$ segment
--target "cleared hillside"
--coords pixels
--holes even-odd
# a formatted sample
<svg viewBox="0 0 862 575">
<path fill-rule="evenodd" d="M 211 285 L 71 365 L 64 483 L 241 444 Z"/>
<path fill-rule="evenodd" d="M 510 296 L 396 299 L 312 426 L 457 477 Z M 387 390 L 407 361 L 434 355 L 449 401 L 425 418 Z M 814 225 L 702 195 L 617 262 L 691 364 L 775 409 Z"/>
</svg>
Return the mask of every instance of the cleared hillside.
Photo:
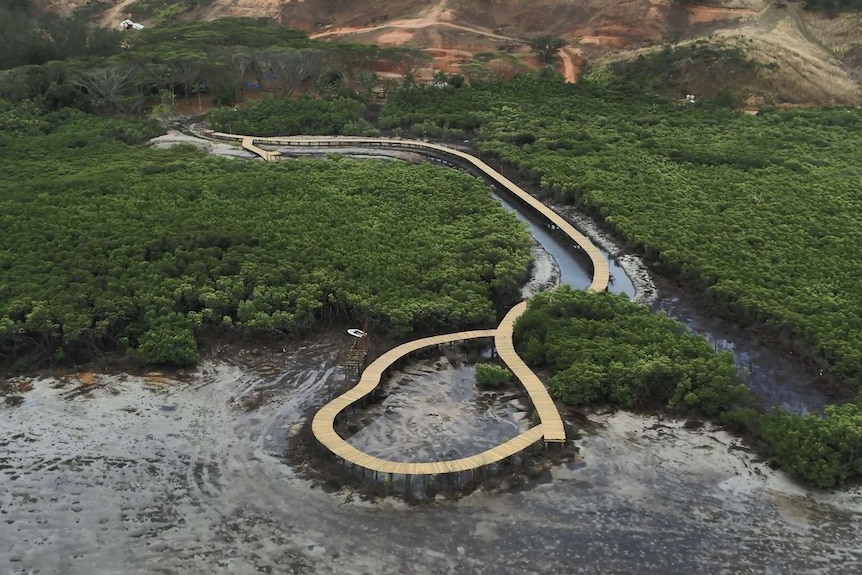
<svg viewBox="0 0 862 575">
<path fill-rule="evenodd" d="M 542 66 L 533 56 L 527 42 L 538 35 L 549 34 L 565 39 L 568 44 L 555 65 L 573 81 L 585 66 L 602 67 L 615 62 L 650 57 L 664 47 L 698 45 L 718 48 L 718 57 L 673 63 L 673 82 L 665 82 L 666 90 L 678 95 L 712 96 L 717 90 L 728 89 L 753 106 L 769 103 L 810 104 L 857 104 L 862 73 L 862 19 L 857 13 L 823 14 L 804 10 L 802 2 L 788 3 L 759 0 L 734 0 L 706 5 L 666 0 L 375 0 L 359 3 L 352 0 L 113 0 L 87 5 L 87 0 L 57 0 L 44 2 L 44 7 L 67 14 L 83 6 L 103 26 L 115 26 L 127 16 L 152 27 L 174 19 L 208 20 L 226 16 L 271 18 L 284 25 L 302 30 L 314 38 L 422 48 L 431 58 L 414 72 L 418 79 L 429 81 L 437 69 L 476 77 L 489 73 L 505 76 Z M 744 62 L 745 72 L 736 73 L 737 60 Z M 733 53 L 729 62 L 722 57 L 728 50 Z M 644 80 L 661 84 L 661 76 Z M 380 70 L 395 76 L 402 70 Z"/>
</svg>

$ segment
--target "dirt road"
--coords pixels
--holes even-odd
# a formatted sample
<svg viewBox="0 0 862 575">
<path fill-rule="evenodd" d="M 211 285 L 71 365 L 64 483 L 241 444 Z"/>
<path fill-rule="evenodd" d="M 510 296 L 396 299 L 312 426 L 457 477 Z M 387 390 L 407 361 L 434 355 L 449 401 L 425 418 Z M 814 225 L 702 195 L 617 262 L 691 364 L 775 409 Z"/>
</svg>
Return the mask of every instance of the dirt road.
<svg viewBox="0 0 862 575">
<path fill-rule="evenodd" d="M 563 64 L 563 72 L 566 82 L 571 83 L 576 83 L 580 73 L 580 56 L 573 52 L 572 48 L 564 47 L 559 50 L 559 55 Z M 575 60 L 577 57 L 577 65 Z"/>
<path fill-rule="evenodd" d="M 119 25 L 127 16 L 127 8 L 138 1 L 136 0 L 123 0 L 104 13 L 100 20 L 101 25 L 107 27 L 116 29 Z"/>
<path fill-rule="evenodd" d="M 380 25 L 361 27 L 339 27 L 310 35 L 310 39 L 318 39 L 391 29 L 419 29 L 431 27 L 440 27 L 469 32 L 486 37 L 498 40 L 522 43 L 521 39 L 498 34 L 477 28 L 446 22 L 438 21 L 427 18 L 396 20 Z"/>
</svg>

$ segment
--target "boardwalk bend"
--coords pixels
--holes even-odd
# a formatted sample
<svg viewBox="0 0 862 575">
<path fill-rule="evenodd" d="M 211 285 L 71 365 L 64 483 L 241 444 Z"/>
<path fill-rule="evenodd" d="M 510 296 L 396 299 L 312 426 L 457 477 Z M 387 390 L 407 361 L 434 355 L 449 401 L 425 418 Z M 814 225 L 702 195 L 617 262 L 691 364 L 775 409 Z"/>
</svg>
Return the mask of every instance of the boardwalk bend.
<svg viewBox="0 0 862 575">
<path fill-rule="evenodd" d="M 526 308 L 527 302 L 521 302 L 510 310 L 496 329 L 467 331 L 419 339 L 401 345 L 383 354 L 364 369 L 357 385 L 323 406 L 314 417 L 311 428 L 317 440 L 337 456 L 352 464 L 375 472 L 410 475 L 432 475 L 474 470 L 502 460 L 543 439 L 547 442 L 565 442 L 565 432 L 561 418 L 545 386 L 516 353 L 513 344 L 513 324 Z M 424 347 L 478 338 L 493 338 L 498 355 L 525 387 L 540 419 L 540 423 L 512 439 L 481 453 L 460 459 L 417 463 L 389 461 L 366 454 L 347 443 L 334 429 L 336 417 L 345 409 L 373 391 L 380 383 L 385 371 L 400 358 Z M 609 269 L 607 261 L 595 245 L 560 216 L 477 157 L 446 146 L 413 140 L 347 137 L 257 137 L 206 131 L 205 136 L 241 142 L 242 147 L 271 162 L 280 156 L 279 152 L 262 149 L 257 145 L 325 147 L 365 147 L 410 150 L 449 161 L 467 164 L 519 199 L 571 238 L 589 257 L 593 266 L 593 278 L 589 289 L 598 292 L 607 290 L 609 280 Z"/>
</svg>

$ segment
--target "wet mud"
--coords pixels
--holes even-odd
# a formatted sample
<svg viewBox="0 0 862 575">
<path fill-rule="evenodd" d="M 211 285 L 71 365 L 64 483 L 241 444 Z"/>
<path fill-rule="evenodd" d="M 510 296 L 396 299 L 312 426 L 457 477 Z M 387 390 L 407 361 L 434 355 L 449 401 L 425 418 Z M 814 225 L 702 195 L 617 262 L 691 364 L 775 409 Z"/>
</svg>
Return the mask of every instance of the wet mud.
<svg viewBox="0 0 862 575">
<path fill-rule="evenodd" d="M 349 488 L 333 488 L 304 478 L 300 468 L 285 461 L 308 414 L 346 382 L 338 360 L 349 344 L 346 334 L 324 334 L 279 350 L 230 350 L 230 359 L 214 356 L 187 377 L 94 374 L 91 393 L 71 395 L 83 383 L 77 377 L 29 379 L 20 406 L 0 406 L 0 573 L 84 574 L 136 573 L 340 573 L 475 573 L 479 574 L 566 573 L 857 573 L 862 567 L 862 492 L 827 493 L 802 490 L 751 456 L 735 439 L 714 428 L 687 429 L 683 423 L 627 414 L 584 414 L 591 430 L 578 441 L 581 459 L 555 466 L 529 481 L 486 487 L 456 501 L 445 497 L 415 508 L 391 497 L 368 502 Z"/>
<path fill-rule="evenodd" d="M 657 281 L 640 258 L 627 250 L 613 235 L 587 216 L 572 207 L 554 203 L 542 191 L 505 165 L 500 165 L 503 174 L 543 201 L 587 235 L 602 249 L 609 261 L 613 281 L 609 289 L 645 304 L 658 313 L 665 313 L 683 323 L 693 332 L 703 336 L 717 349 L 731 352 L 738 369 L 746 383 L 764 405 L 801 413 L 821 411 L 824 405 L 852 400 L 852 396 L 839 384 L 830 380 L 811 364 L 761 334 L 740 329 L 730 322 L 718 318 L 698 304 L 696 297 L 668 281 Z M 537 244 L 534 250 L 535 267 L 532 281 L 524 289 L 524 296 L 531 296 L 543 289 L 564 283 L 576 288 L 586 287 L 590 281 L 589 265 L 564 245 L 546 225 L 526 215 L 509 199 L 496 194 L 495 198 L 528 226 Z M 423 155 L 409 152 L 344 148 L 340 152 L 354 156 L 398 159 L 416 162 L 428 161 Z M 280 151 L 286 156 L 324 156 L 322 151 L 299 148 L 281 147 Z M 536 281 L 548 267 L 548 259 L 556 269 L 548 282 Z M 469 147 L 455 146 L 474 153 Z"/>
<path fill-rule="evenodd" d="M 507 166 L 501 165 L 502 173 L 547 204 L 592 239 L 606 253 L 614 280 L 609 289 L 648 305 L 656 312 L 665 313 L 686 325 L 689 330 L 706 338 L 716 349 L 729 351 L 746 383 L 764 405 L 801 413 L 821 411 L 824 405 L 852 400 L 852 396 L 840 385 L 824 376 L 811 364 L 761 334 L 744 330 L 704 309 L 693 295 L 667 281 L 654 278 L 640 258 L 626 250 L 614 236 L 587 216 L 570 206 L 555 204 L 539 189 Z M 534 250 L 535 267 L 532 281 L 524 290 L 525 297 L 562 282 L 576 288 L 586 287 L 590 280 L 589 265 L 559 241 L 547 226 L 522 213 L 510 199 L 495 194 L 495 198 L 527 224 L 537 244 Z M 427 161 L 423 155 L 408 152 L 344 148 L 338 151 L 353 156 L 399 159 L 416 162 Z M 163 145 L 194 140 L 195 145 L 213 146 L 209 141 L 173 132 L 154 143 Z M 286 157 L 299 156 L 323 157 L 329 152 L 281 146 L 280 150 Z M 547 282 L 535 281 L 548 267 L 549 258 L 557 270 Z M 211 148 L 212 153 L 232 155 L 234 151 Z"/>
<path fill-rule="evenodd" d="M 276 347 L 217 349 L 187 375 L 72 374 L 2 381 L 0 408 L 0 573 L 82 574 L 433 573 L 519 574 L 599 573 L 856 574 L 862 570 L 862 488 L 828 492 L 802 489 L 749 453 L 740 441 L 713 427 L 624 413 L 568 413 L 567 420 L 584 433 L 578 440 L 579 457 L 519 481 L 487 485 L 459 499 L 441 497 L 415 508 L 394 497 L 369 500 L 349 486 L 307 479 L 301 441 L 311 413 L 350 383 L 339 364 L 351 341 L 344 333 L 328 333 Z M 440 430 L 488 424 L 500 434 L 519 411 L 509 412 L 502 397 L 489 399 L 490 416 L 470 412 L 485 401 L 465 390 L 454 396 L 431 384 L 465 375 L 463 362 L 436 370 L 440 358 L 408 365 L 401 376 L 426 389 L 421 396 L 460 413 Z M 366 425 L 368 446 L 384 449 L 386 441 L 404 441 L 430 451 L 474 448 L 469 444 L 452 447 L 434 433 L 440 421 L 423 421 L 429 406 L 407 402 L 410 390 L 406 385 L 390 394 L 412 412 L 409 425 Z M 412 438 L 399 428 L 418 427 Z"/>
<path fill-rule="evenodd" d="M 765 407 L 779 407 L 790 412 L 805 413 L 821 411 L 825 405 L 850 401 L 854 398 L 843 385 L 830 380 L 813 365 L 776 342 L 763 333 L 744 329 L 727 320 L 718 317 L 703 305 L 697 296 L 665 278 L 654 277 L 640 258 L 626 249 L 612 234 L 572 207 L 554 203 L 543 193 L 534 186 L 521 180 L 516 172 L 504 168 L 504 174 L 541 200 L 568 220 L 604 250 L 612 264 L 611 270 L 622 270 L 633 291 L 621 290 L 635 300 L 647 305 L 656 313 L 664 313 L 686 325 L 689 331 L 702 336 L 713 345 L 716 351 L 727 351 L 732 354 L 739 373 L 747 385 Z M 567 268 L 581 263 L 565 259 L 559 259 L 563 277 L 567 277 Z M 576 282 L 572 287 L 583 287 Z"/>
<path fill-rule="evenodd" d="M 335 429 L 350 444 L 366 453 L 392 461 L 421 462 L 463 458 L 490 449 L 524 432 L 538 422 L 524 388 L 514 383 L 495 389 L 480 388 L 475 380 L 476 362 L 493 361 L 491 345 L 473 342 L 446 346 L 441 349 L 416 352 L 398 369 L 386 376 L 375 394 L 359 408 L 346 410 L 336 421 Z M 293 433 L 286 458 L 303 476 L 331 491 L 347 488 L 362 500 L 374 500 L 393 495 L 411 504 L 426 503 L 442 497 L 452 501 L 478 489 L 489 491 L 513 488 L 527 483 L 554 465 L 570 461 L 578 452 L 573 442 L 546 450 L 541 442 L 501 462 L 463 473 L 408 477 L 401 475 L 378 474 L 342 460 L 318 443 L 311 430 L 311 421 L 316 411 L 316 407 L 305 414 L 305 423 Z M 357 382 L 354 371 L 336 387 L 332 388 L 323 403 L 346 391 Z M 577 435 L 572 428 L 568 437 Z"/>
<path fill-rule="evenodd" d="M 523 399 L 523 390 L 515 386 L 500 390 L 483 390 L 478 388 L 475 379 L 475 362 L 490 359 L 490 348 L 481 354 L 466 354 L 457 350 L 446 356 L 410 362 L 405 369 L 395 372 L 382 386 L 385 397 L 370 407 L 357 412 L 344 423 L 350 435 L 347 442 L 366 453 L 392 461 L 432 461 L 462 458 L 482 452 L 515 437 L 530 427 L 530 409 Z"/>
<path fill-rule="evenodd" d="M 191 145 L 218 156 L 229 158 L 248 160 L 253 160 L 257 158 L 256 155 L 236 145 L 226 142 L 213 141 L 189 135 L 174 129 L 170 129 L 164 135 L 151 139 L 150 142 L 154 147 L 161 149 L 167 149 L 176 145 Z"/>
<path fill-rule="evenodd" d="M 732 353 L 738 371 L 746 384 L 766 407 L 778 407 L 789 412 L 802 413 L 819 412 L 828 404 L 842 403 L 853 400 L 853 395 L 843 386 L 825 376 L 817 367 L 773 340 L 766 334 L 740 328 L 732 323 L 704 312 L 693 297 L 688 296 L 682 289 L 664 282 L 652 309 L 658 313 L 665 313 L 683 323 L 690 331 L 706 338 L 716 351 L 727 351 Z"/>
</svg>

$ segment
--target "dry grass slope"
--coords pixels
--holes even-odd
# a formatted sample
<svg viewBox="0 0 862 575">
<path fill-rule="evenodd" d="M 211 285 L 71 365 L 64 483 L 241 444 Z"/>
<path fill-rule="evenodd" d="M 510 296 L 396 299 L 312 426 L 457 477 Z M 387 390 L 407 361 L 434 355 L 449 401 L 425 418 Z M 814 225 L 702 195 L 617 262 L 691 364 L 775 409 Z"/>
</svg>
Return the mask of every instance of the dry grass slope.
<svg viewBox="0 0 862 575">
<path fill-rule="evenodd" d="M 595 62 L 634 57 L 669 43 L 685 43 L 703 37 L 719 45 L 741 46 L 750 59 L 764 65 L 759 75 L 736 87 L 766 100 L 818 104 L 835 103 L 858 103 L 862 68 L 862 16 L 847 13 L 830 18 L 803 11 L 801 2 L 791 2 L 779 8 L 772 0 L 704 0 L 704 5 L 680 5 L 670 0 L 369 0 L 359 3 L 354 0 L 204 0 L 204 6 L 182 16 L 191 19 L 212 19 L 224 16 L 268 17 L 322 38 L 344 38 L 360 42 L 417 46 L 428 50 L 435 59 L 419 78 L 431 77 L 435 68 L 457 73 L 476 65 L 469 55 L 497 51 L 504 45 L 522 44 L 516 50 L 521 68 L 536 67 L 522 41 L 540 34 L 554 34 L 565 38 L 570 45 L 566 54 Z M 102 14 L 100 23 L 113 26 L 139 0 L 107 0 L 113 6 Z M 87 0 L 44 0 L 45 7 L 65 13 L 85 4 Z M 571 62 L 560 59 L 559 70 L 572 72 Z"/>
<path fill-rule="evenodd" d="M 747 55 L 755 61 L 767 65 L 761 69 L 760 77 L 763 82 L 760 89 L 771 94 L 774 98 L 788 102 L 828 104 L 856 104 L 859 100 L 859 84 L 853 80 L 841 59 L 841 48 L 848 49 L 851 45 L 847 35 L 831 34 L 829 30 L 838 30 L 844 28 L 862 31 L 853 21 L 858 20 L 853 14 L 828 21 L 822 17 L 804 12 L 799 5 L 790 5 L 783 9 L 775 8 L 768 12 L 769 19 L 732 31 L 724 31 L 718 35 L 719 41 L 728 41 L 742 44 Z M 818 33 L 811 33 L 811 24 L 816 22 Z M 821 43 L 821 38 L 830 40 L 830 44 Z M 862 41 L 862 35 L 856 35 L 856 42 Z M 835 46 L 834 52 L 829 49 L 829 45 Z"/>
</svg>

